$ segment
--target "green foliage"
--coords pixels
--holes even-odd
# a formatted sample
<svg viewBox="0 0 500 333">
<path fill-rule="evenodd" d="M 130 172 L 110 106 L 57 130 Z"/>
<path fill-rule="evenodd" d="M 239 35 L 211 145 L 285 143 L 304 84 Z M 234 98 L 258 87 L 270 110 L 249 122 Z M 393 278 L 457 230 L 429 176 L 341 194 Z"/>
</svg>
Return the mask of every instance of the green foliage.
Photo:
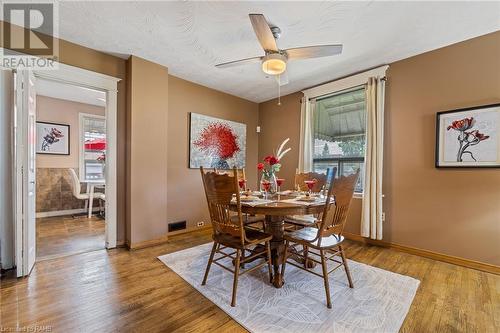
<svg viewBox="0 0 500 333">
<path fill-rule="evenodd" d="M 343 140 L 338 143 L 341 148 L 343 152 L 343 155 L 347 157 L 357 157 L 364 156 L 365 150 L 365 138 L 363 137 L 358 137 L 360 138 L 355 138 L 347 139 Z"/>
<path fill-rule="evenodd" d="M 330 156 L 330 153 L 328 144 L 325 142 L 323 149 L 322 154 L 323 157 L 327 157 Z"/>
</svg>

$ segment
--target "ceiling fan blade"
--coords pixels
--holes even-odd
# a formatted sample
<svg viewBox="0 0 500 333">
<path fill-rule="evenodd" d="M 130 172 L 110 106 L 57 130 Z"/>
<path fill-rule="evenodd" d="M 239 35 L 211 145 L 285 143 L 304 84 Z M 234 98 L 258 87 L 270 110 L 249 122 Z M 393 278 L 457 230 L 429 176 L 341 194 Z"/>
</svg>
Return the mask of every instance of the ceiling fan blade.
<svg viewBox="0 0 500 333">
<path fill-rule="evenodd" d="M 255 33 L 262 47 L 266 51 L 273 51 L 277 52 L 278 48 L 275 39 L 267 21 L 264 16 L 265 15 L 259 14 L 249 14 L 250 19 Z"/>
<path fill-rule="evenodd" d="M 288 59 L 294 60 L 299 59 L 303 59 L 323 57 L 335 55 L 342 53 L 342 44 L 337 44 L 335 45 L 321 45 L 305 47 L 293 48 L 285 50 L 288 56 Z"/>
<path fill-rule="evenodd" d="M 215 65 L 215 67 L 220 68 L 226 68 L 231 67 L 253 63 L 261 62 L 262 58 L 263 57 L 251 57 L 253 58 L 248 58 L 234 61 L 218 64 Z"/>
<path fill-rule="evenodd" d="M 279 75 L 274 75 L 275 79 L 280 86 L 283 86 L 288 84 L 289 83 L 289 79 L 288 76 L 287 71 L 286 71 Z"/>
</svg>

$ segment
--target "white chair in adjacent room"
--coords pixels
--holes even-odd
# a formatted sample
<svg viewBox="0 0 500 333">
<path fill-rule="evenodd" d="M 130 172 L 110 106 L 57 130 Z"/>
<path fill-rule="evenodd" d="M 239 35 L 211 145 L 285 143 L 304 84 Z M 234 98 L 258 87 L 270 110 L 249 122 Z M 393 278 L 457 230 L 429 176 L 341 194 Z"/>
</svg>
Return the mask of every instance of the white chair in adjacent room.
<svg viewBox="0 0 500 333">
<path fill-rule="evenodd" d="M 105 202 L 105 194 L 100 192 L 95 192 L 91 191 L 87 191 L 87 193 L 81 193 L 81 183 L 74 169 L 70 168 L 68 170 L 69 174 L 70 172 L 72 182 L 73 196 L 78 199 L 83 200 L 90 201 L 90 198 L 95 199 L 99 199 Z M 87 205 L 86 203 L 86 208 L 88 208 L 88 215 L 90 219 L 92 213 L 91 211 L 92 205 L 89 201 Z M 87 183 L 87 187 L 92 185 Z M 100 209 L 102 212 L 102 203 Z"/>
<path fill-rule="evenodd" d="M 88 201 L 89 199 L 89 194 L 87 193 L 81 193 L 81 184 L 79 179 L 74 169 L 70 168 L 68 168 L 68 172 L 70 173 L 71 177 L 71 182 L 73 194 L 74 197 L 80 200 L 84 200 Z M 87 208 L 88 204 L 86 204 Z"/>
</svg>

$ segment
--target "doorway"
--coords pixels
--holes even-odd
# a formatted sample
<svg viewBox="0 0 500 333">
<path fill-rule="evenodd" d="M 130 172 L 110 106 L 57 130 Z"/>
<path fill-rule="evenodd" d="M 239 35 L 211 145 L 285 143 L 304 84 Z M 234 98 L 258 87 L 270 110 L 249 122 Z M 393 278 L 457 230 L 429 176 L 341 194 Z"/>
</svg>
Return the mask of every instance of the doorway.
<svg viewBox="0 0 500 333">
<path fill-rule="evenodd" d="M 96 149 L 96 142 L 89 142 L 85 146 L 85 133 L 95 134 L 93 129 L 88 131 L 77 129 L 78 147 L 75 153 L 78 158 L 78 168 L 70 167 L 60 168 L 65 170 L 65 175 L 59 175 L 60 184 L 66 176 L 66 184 L 59 190 L 68 192 L 70 188 L 76 200 L 79 186 L 81 195 L 92 195 L 82 207 L 73 208 L 68 201 L 59 200 L 58 213 L 38 211 L 39 223 L 46 222 L 41 219 L 50 219 L 51 223 L 60 227 L 61 236 L 69 232 L 78 235 L 78 230 L 67 221 L 70 215 L 76 224 L 81 219 L 85 219 L 86 223 L 79 223 L 78 228 L 86 225 L 85 232 L 77 236 L 85 240 L 84 234 L 94 236 L 104 231 L 104 248 L 116 248 L 116 141 L 117 83 L 120 79 L 59 63 L 59 69 L 40 71 L 17 71 L 15 78 L 14 136 L 15 140 L 14 172 L 16 181 L 14 186 L 15 210 L 15 259 L 18 276 L 28 276 L 35 264 L 37 242 L 49 233 L 56 233 L 56 228 L 52 228 L 47 224 L 45 229 L 38 229 L 42 233 L 37 237 L 36 209 L 37 190 L 41 190 L 41 184 L 37 185 L 37 152 L 42 151 L 42 144 L 53 146 L 53 153 L 68 157 L 66 147 L 70 146 L 71 142 L 61 145 L 54 146 L 62 141 L 61 133 L 67 133 L 67 138 L 71 141 L 71 128 L 56 125 L 68 125 L 61 123 L 37 123 L 36 101 L 37 89 L 44 90 L 44 85 L 63 85 L 70 90 L 76 88 L 99 93 L 104 105 L 104 116 L 100 115 L 100 119 L 104 124 L 105 148 Z M 50 253 L 49 248 L 44 247 L 40 257 L 49 257 L 58 253 Z M 66 253 L 83 251 L 84 247 L 73 249 L 69 246 L 65 248 Z M 42 197 L 39 202 L 48 206 L 56 203 Z M 77 120 L 84 123 L 88 119 L 79 115 Z M 47 179 L 58 178 L 57 175 L 49 175 Z M 63 194 L 55 194 L 59 188 L 52 195 L 60 198 Z M 98 214 L 105 216 L 105 220 L 100 218 Z M 81 183 L 85 183 L 83 192 Z M 97 126 L 93 121 L 87 122 Z M 88 115 L 93 113 L 79 112 Z M 99 164 L 102 168 L 99 174 Z M 56 214 L 70 213 L 63 215 Z"/>
<path fill-rule="evenodd" d="M 36 261 L 49 259 L 101 249 L 105 248 L 105 194 L 106 141 L 106 120 L 105 116 L 106 100 L 105 92 L 67 83 L 37 78 L 36 83 L 36 199 Z"/>
</svg>

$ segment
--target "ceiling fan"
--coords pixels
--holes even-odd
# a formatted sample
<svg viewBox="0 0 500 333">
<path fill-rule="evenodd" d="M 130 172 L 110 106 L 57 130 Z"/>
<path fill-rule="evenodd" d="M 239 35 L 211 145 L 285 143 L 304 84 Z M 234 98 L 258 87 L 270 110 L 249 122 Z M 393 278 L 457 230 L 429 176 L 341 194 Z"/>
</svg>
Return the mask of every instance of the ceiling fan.
<svg viewBox="0 0 500 333">
<path fill-rule="evenodd" d="M 269 75 L 276 76 L 279 85 L 283 85 L 288 84 L 288 78 L 281 76 L 286 70 L 288 60 L 296 60 L 323 57 L 336 55 L 342 52 L 342 44 L 324 45 L 319 45 L 285 49 L 279 49 L 275 41 L 281 36 L 281 28 L 268 23 L 263 14 L 248 14 L 255 33 L 265 53 L 263 56 L 248 58 L 214 65 L 218 68 L 224 68 L 248 64 L 251 63 L 261 62 L 263 72 Z"/>
</svg>

